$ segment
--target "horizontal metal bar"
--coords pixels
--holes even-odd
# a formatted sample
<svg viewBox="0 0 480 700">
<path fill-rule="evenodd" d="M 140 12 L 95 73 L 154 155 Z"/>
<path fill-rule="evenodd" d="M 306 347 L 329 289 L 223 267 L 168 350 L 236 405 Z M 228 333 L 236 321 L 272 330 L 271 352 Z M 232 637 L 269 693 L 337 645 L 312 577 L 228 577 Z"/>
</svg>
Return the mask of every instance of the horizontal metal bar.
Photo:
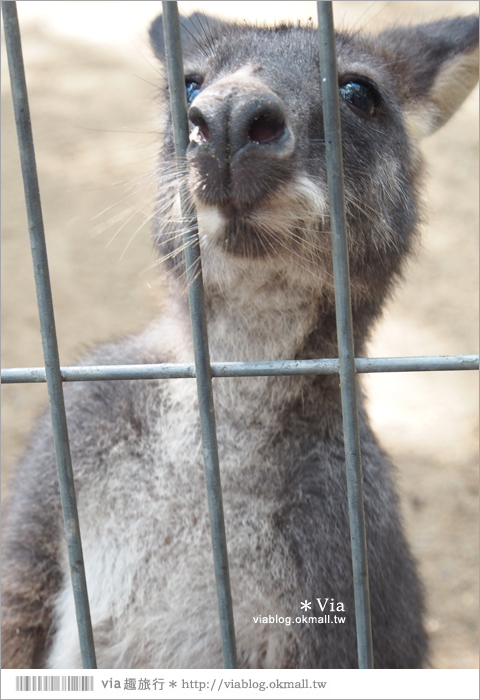
<svg viewBox="0 0 480 700">
<path fill-rule="evenodd" d="M 423 371 L 443 371 L 466 370 L 479 370 L 479 355 L 471 354 L 469 355 L 433 356 L 401 357 L 395 358 L 355 358 L 355 369 L 357 373 L 398 372 Z"/>
<path fill-rule="evenodd" d="M 118 380 L 173 378 L 195 378 L 195 368 L 193 364 L 166 364 L 157 364 L 85 366 L 72 366 L 60 368 L 62 380 L 68 382 L 83 381 Z M 470 355 L 370 358 L 355 358 L 355 369 L 357 373 L 407 372 L 475 370 L 479 370 L 479 355 Z M 211 372 L 213 377 L 258 376 L 277 376 L 311 374 L 329 374 L 338 373 L 338 359 L 319 359 L 318 360 L 239 362 L 211 362 Z M 1 384 L 32 383 L 41 383 L 46 381 L 44 368 L 8 368 L 1 371 Z"/>
</svg>

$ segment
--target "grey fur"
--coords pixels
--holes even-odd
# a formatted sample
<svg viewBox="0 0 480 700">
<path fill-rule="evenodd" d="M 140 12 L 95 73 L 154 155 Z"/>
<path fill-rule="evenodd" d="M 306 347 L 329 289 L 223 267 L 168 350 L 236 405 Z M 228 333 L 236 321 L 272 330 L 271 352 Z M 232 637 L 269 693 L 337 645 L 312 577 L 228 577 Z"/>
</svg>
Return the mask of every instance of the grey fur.
<svg viewBox="0 0 480 700">
<path fill-rule="evenodd" d="M 294 359 L 337 356 L 317 40 L 311 28 L 282 25 L 275 28 L 229 25 L 191 17 L 184 30 L 186 74 L 203 86 L 192 104 L 192 139 L 187 158 L 190 193 L 198 209 L 212 360 Z M 104 668 L 220 667 L 222 663 L 206 503 L 195 382 L 177 380 L 92 382 L 64 386 L 98 664 Z M 337 376 L 215 379 L 214 391 L 239 662 L 242 667 L 351 668 L 357 664 L 340 397 Z M 387 31 L 377 36 L 339 33 L 337 43 L 340 84 L 358 81 L 367 86 L 370 114 L 346 101 L 341 106 L 356 356 L 365 355 L 368 336 L 417 236 L 418 190 L 421 172 L 418 139 L 447 120 L 477 82 L 478 18 L 468 17 Z M 49 418 L 44 416 L 18 469 L 3 518 L 3 667 L 79 668 L 80 660 L 61 519 Z M 418 668 L 428 663 L 422 592 L 400 522 L 393 470 L 372 431 L 360 396 L 360 422 L 375 664 L 383 668 Z M 184 290 L 171 128 L 167 119 L 159 167 L 159 193 L 154 236 L 171 271 L 174 291 L 168 310 L 143 333 L 96 349 L 84 361 L 93 365 L 192 361 L 191 339 Z M 344 603 L 345 624 L 255 624 L 253 617 L 301 615 L 300 602 L 319 598 Z M 161 17 L 151 27 L 152 43 L 159 58 L 164 54 Z"/>
</svg>

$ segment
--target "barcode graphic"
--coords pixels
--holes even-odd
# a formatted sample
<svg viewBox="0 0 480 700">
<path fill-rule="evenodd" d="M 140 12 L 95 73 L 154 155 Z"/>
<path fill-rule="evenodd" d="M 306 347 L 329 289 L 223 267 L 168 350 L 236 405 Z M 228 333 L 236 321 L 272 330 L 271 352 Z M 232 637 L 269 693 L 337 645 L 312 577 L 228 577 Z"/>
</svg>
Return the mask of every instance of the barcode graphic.
<svg viewBox="0 0 480 700">
<path fill-rule="evenodd" d="M 94 691 L 94 676 L 16 676 L 16 691 Z"/>
</svg>

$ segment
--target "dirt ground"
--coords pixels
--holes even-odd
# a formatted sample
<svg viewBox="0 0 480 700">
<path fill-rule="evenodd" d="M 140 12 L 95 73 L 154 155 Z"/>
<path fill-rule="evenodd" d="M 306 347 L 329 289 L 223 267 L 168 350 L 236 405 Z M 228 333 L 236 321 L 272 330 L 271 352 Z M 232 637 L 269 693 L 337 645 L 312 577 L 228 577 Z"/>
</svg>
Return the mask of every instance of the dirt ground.
<svg viewBox="0 0 480 700">
<path fill-rule="evenodd" d="M 20 2 L 19 7 L 57 325 L 62 365 L 74 363 L 85 346 L 141 328 L 157 311 L 163 291 L 149 237 L 148 218 L 154 195 L 153 171 L 156 139 L 156 86 L 160 78 L 148 48 L 145 28 L 161 8 L 157 2 Z M 434 372 L 365 376 L 373 422 L 382 442 L 397 464 L 407 530 L 425 582 L 433 668 L 478 668 L 478 461 L 477 372 Z M 424 143 L 429 176 L 425 187 L 428 221 L 423 230 L 423 245 L 377 331 L 369 353 L 373 356 L 464 354 L 478 352 L 478 98 L 477 90 L 448 125 Z M 43 362 L 12 107 L 2 36 L 2 367 L 40 366 Z M 335 2 L 336 23 L 352 28 L 375 29 L 393 22 L 417 22 L 455 14 L 478 13 L 478 2 L 376 2 Z M 8 487 L 8 477 L 35 419 L 47 400 L 44 385 L 12 385 L 2 387 L 2 485 Z M 208 14 L 220 11 L 258 19 L 317 16 L 314 2 L 211 3 L 180 3 L 185 14 L 200 6 Z"/>
</svg>

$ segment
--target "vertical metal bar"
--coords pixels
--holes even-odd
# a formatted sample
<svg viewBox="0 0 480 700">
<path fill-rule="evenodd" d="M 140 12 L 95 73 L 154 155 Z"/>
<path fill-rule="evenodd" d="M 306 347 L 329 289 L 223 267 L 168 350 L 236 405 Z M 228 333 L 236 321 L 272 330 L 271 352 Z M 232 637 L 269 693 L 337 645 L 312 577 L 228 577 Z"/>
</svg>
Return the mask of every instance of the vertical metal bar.
<svg viewBox="0 0 480 700">
<path fill-rule="evenodd" d="M 205 468 L 211 532 L 224 662 L 225 669 L 237 667 L 235 636 L 222 499 L 213 398 L 200 253 L 196 216 L 187 198 L 185 178 L 181 176 L 185 171 L 185 155 L 189 140 L 188 120 L 177 2 L 162 2 L 163 10 L 164 33 L 177 165 L 184 232 L 185 254 L 192 327 Z"/>
<path fill-rule="evenodd" d="M 46 373 L 64 521 L 83 664 L 84 668 L 96 668 L 96 664 L 88 598 L 70 453 L 54 316 L 38 181 L 20 35 L 16 6 L 16 2 L 5 0 L 2 4 L 5 38 L 11 82 L 11 86 L 25 195 L 38 305 Z"/>
<path fill-rule="evenodd" d="M 338 87 L 332 2 L 317 2 L 320 58 L 329 199 L 332 240 L 339 361 L 347 479 L 354 587 L 359 668 L 373 668 L 373 656 L 366 542 L 363 500 L 363 491 L 355 373 L 353 332 L 350 291 L 343 176 L 343 167 Z"/>
</svg>

